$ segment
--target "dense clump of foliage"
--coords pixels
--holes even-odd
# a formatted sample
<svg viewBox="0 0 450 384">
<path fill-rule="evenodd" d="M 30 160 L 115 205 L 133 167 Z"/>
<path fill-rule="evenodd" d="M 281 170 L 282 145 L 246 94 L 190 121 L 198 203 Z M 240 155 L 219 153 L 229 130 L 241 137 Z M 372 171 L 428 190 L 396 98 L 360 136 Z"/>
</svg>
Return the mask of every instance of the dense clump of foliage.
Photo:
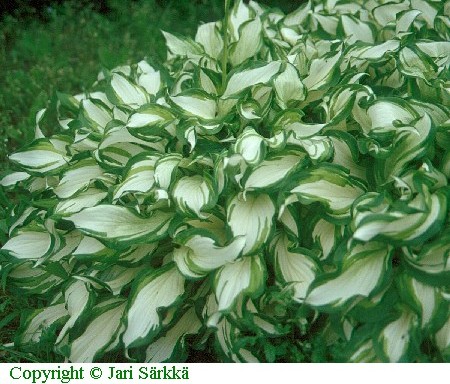
<svg viewBox="0 0 450 384">
<path fill-rule="evenodd" d="M 74 362 L 115 359 L 154 362 L 192 360 L 200 350 L 220 361 L 449 361 L 450 353 L 449 281 L 450 227 L 449 207 L 450 143 L 448 71 L 450 60 L 448 2 L 415 0 L 394 2 L 370 1 L 313 1 L 287 15 L 252 2 L 236 1 L 223 20 L 200 25 L 194 39 L 164 32 L 169 54 L 165 65 L 151 65 L 146 61 L 102 71 L 90 91 L 77 95 L 59 94 L 55 109 L 40 110 L 36 116 L 35 141 L 9 157 L 18 169 L 1 179 L 2 187 L 15 193 L 18 202 L 9 208 L 9 239 L 2 249 L 2 276 L 13 294 L 37 298 L 46 304 L 25 316 L 13 344 L 24 350 L 50 342 L 56 352 Z M 61 132 L 45 138 L 40 124 L 54 117 Z"/>
</svg>

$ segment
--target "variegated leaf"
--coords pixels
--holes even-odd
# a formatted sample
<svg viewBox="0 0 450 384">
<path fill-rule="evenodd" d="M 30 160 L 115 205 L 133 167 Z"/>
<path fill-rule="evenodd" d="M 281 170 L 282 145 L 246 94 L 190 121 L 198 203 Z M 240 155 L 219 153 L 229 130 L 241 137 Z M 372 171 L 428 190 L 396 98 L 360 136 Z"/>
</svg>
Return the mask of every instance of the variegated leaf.
<svg viewBox="0 0 450 384">
<path fill-rule="evenodd" d="M 159 338 L 149 345 L 146 351 L 146 362 L 151 363 L 157 363 L 173 361 L 175 356 L 182 355 L 186 345 L 186 336 L 196 334 L 202 326 L 202 324 L 195 312 L 194 308 L 190 308 L 175 324 L 173 327 L 169 329 L 165 335 Z"/>
<path fill-rule="evenodd" d="M 383 244 L 374 242 L 363 245 L 358 245 L 349 250 L 344 258 L 342 269 L 339 273 L 329 275 L 324 277 L 323 281 L 319 282 L 313 286 L 306 299 L 306 303 L 314 307 L 329 311 L 334 311 L 353 299 L 360 297 L 365 297 L 369 296 L 380 287 L 388 276 L 390 259 L 392 252 L 392 248 Z"/>
<path fill-rule="evenodd" d="M 74 363 L 92 363 L 114 343 L 118 333 L 123 333 L 122 318 L 126 303 L 122 298 L 113 298 L 102 302 L 93 307 L 91 311 L 91 319 L 82 334 L 71 342 L 69 360 Z"/>
<path fill-rule="evenodd" d="M 195 230 L 186 233 L 182 233 L 174 239 L 183 246 L 174 250 L 174 259 L 179 269 L 185 276 L 193 278 L 201 277 L 227 263 L 235 260 L 241 253 L 245 244 L 245 237 L 236 237 L 227 246 L 220 246 L 214 239 L 199 231 Z"/>
<path fill-rule="evenodd" d="M 245 196 L 238 195 L 231 199 L 227 209 L 227 221 L 234 236 L 244 236 L 246 242 L 243 250 L 244 254 L 249 254 L 253 253 L 263 246 L 271 233 L 272 229 L 272 222 L 275 212 L 275 208 L 274 204 L 269 196 L 265 194 L 255 195 L 249 193 Z"/>
<path fill-rule="evenodd" d="M 162 324 L 158 310 L 172 305 L 179 300 L 184 293 L 184 278 L 172 262 L 156 270 L 148 271 L 135 281 L 134 287 L 129 299 L 128 308 L 126 314 L 126 329 L 123 338 L 123 342 L 126 348 L 144 344 L 146 340 L 151 339 Z"/>
<path fill-rule="evenodd" d="M 58 148 L 56 148 L 52 142 L 46 139 L 39 139 L 34 142 L 24 150 L 17 152 L 9 157 L 11 161 L 28 171 L 40 174 L 49 174 L 65 167 L 69 160 L 68 156 Z"/>
<path fill-rule="evenodd" d="M 226 311 L 230 310 L 239 295 L 256 295 L 263 287 L 266 271 L 260 256 L 255 255 L 244 257 L 234 262 L 226 264 L 216 273 L 214 281 L 215 292 L 218 304 L 218 311 Z"/>
<path fill-rule="evenodd" d="M 141 217 L 124 207 L 111 205 L 97 205 L 99 206 L 85 209 L 66 218 L 72 221 L 77 228 L 84 233 L 105 240 L 126 243 L 141 241 L 151 241 L 165 236 L 173 214 L 160 211 L 156 211 L 148 218 Z"/>
</svg>

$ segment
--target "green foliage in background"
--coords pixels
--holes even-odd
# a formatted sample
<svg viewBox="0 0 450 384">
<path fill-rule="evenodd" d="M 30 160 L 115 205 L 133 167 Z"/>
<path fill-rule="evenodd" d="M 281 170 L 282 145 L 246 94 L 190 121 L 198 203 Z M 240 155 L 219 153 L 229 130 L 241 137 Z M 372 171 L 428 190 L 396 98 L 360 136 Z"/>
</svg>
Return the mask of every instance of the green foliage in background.
<svg viewBox="0 0 450 384">
<path fill-rule="evenodd" d="M 379 361 L 450 361 L 450 220 L 448 200 L 450 196 L 449 68 L 450 64 L 449 19 L 450 2 L 411 0 L 387 3 L 374 0 L 355 2 L 316 0 L 288 14 L 251 2 L 236 1 L 221 20 L 200 25 L 193 39 L 185 33 L 163 32 L 169 53 L 165 62 L 145 60 L 102 69 L 93 86 L 75 95 L 59 92 L 47 109 L 39 109 L 32 126 L 33 141 L 9 157 L 14 169 L 2 178 L 1 185 L 14 202 L 5 201 L 4 227 L 9 237 L 1 251 L 1 277 L 9 296 L 28 300 L 33 309 L 24 313 L 17 332 L 4 348 L 24 354 L 42 349 L 53 358 L 75 362 L 136 360 L 150 362 L 195 360 L 197 356 L 210 356 L 213 360 L 242 362 Z"/>
</svg>

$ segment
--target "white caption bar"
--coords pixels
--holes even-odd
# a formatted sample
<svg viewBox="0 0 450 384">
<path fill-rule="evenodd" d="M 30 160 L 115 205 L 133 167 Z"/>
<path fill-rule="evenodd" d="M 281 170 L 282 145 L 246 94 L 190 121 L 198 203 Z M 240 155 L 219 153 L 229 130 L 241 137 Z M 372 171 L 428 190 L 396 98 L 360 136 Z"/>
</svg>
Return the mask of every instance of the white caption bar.
<svg viewBox="0 0 450 384">
<path fill-rule="evenodd" d="M 104 384 L 164 382 L 180 382 L 202 384 L 228 383 L 233 384 L 244 383 L 248 384 L 309 383 L 334 383 L 357 384 L 406 382 L 410 384 L 419 383 L 424 384 L 434 380 L 439 381 L 448 376 L 450 369 L 450 364 L 269 364 L 116 364 L 112 363 L 94 364 L 72 364 L 68 363 L 54 364 L 9 364 L 0 364 L 0 384 Z"/>
</svg>

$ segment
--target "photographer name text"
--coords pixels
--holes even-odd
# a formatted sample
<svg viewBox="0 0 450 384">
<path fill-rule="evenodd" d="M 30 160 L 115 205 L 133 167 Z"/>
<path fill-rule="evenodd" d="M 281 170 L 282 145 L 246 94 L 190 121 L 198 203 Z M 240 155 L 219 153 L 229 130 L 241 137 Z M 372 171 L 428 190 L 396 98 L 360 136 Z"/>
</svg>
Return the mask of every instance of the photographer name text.
<svg viewBox="0 0 450 384">
<path fill-rule="evenodd" d="M 62 368 L 58 365 L 56 369 L 26 369 L 20 366 L 15 366 L 10 369 L 9 375 L 12 380 L 19 380 L 28 382 L 34 384 L 48 384 L 55 381 L 66 384 L 72 381 L 78 381 L 88 379 L 98 380 L 102 378 L 120 380 L 189 380 L 189 372 L 188 367 L 164 366 L 131 366 L 125 369 L 112 366 L 101 365 L 86 369 L 82 367 L 75 368 L 75 366 L 71 366 L 67 368 Z"/>
</svg>

